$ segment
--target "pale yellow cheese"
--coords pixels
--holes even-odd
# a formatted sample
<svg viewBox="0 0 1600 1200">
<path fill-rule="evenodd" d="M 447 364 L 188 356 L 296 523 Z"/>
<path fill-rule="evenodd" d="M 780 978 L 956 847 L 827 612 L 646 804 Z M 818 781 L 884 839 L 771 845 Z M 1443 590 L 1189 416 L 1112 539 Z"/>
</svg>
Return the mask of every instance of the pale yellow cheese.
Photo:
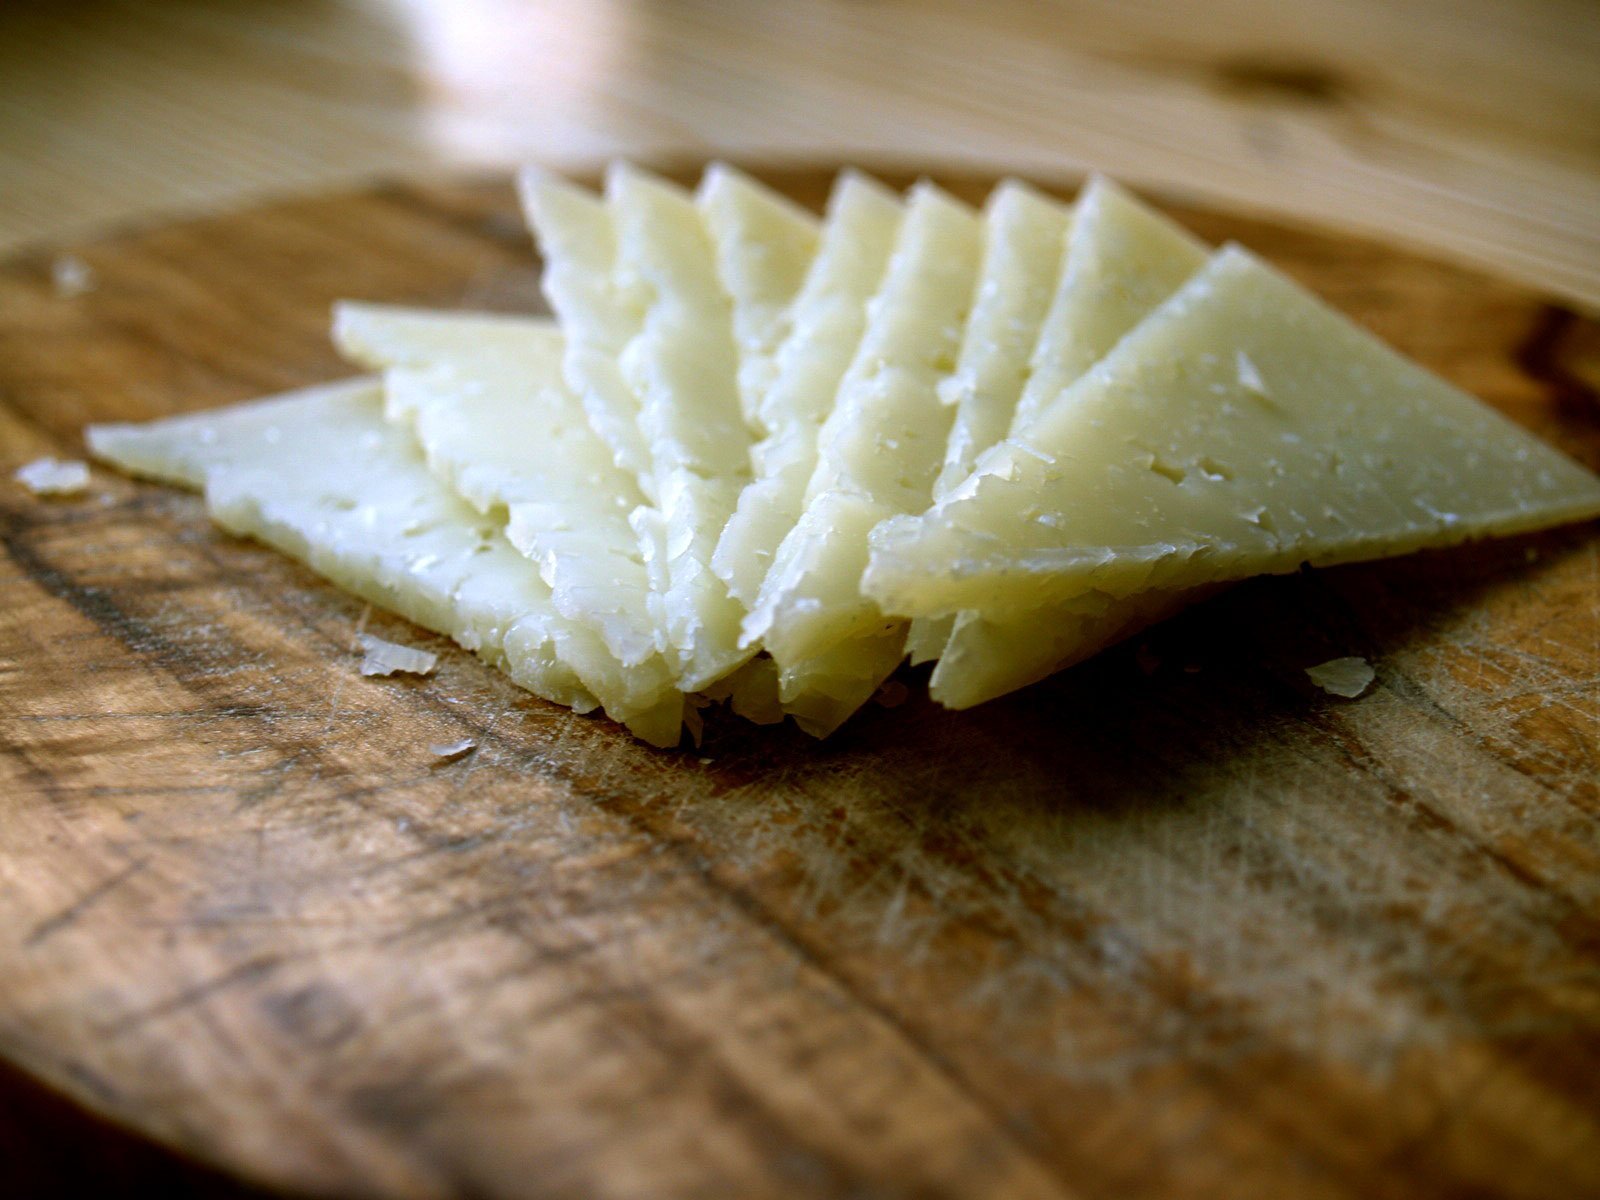
<svg viewBox="0 0 1600 1200">
<path fill-rule="evenodd" d="M 589 622 L 624 665 L 645 667 L 670 687 L 650 602 L 650 581 L 629 515 L 644 502 L 631 477 L 615 465 L 562 376 L 563 342 L 553 322 L 482 314 L 450 314 L 344 302 L 336 307 L 334 329 L 339 348 L 360 365 L 385 369 L 385 405 L 389 416 L 413 427 L 432 472 L 481 512 L 505 512 L 510 542 L 537 564 L 559 610 L 570 619 Z"/>
<path fill-rule="evenodd" d="M 562 324 L 565 340 L 564 368 L 569 383 L 580 398 L 593 429 L 612 451 L 616 464 L 631 474 L 647 497 L 655 498 L 654 461 L 640 421 L 641 401 L 622 373 L 619 357 L 640 328 L 649 299 L 639 288 L 626 286 L 618 266 L 615 230 L 605 203 L 588 191 L 548 172 L 528 168 L 518 178 L 523 206 L 544 258 L 541 286 Z"/>
<path fill-rule="evenodd" d="M 751 431 L 740 409 L 731 303 L 718 277 L 713 246 L 693 197 L 673 184 L 626 164 L 608 171 L 604 206 L 569 185 L 534 173 L 524 176 L 523 193 L 547 261 L 547 290 L 567 340 L 566 369 L 596 429 L 625 466 L 642 455 L 643 465 L 634 470 L 637 485 L 655 508 L 637 514 L 634 523 L 657 596 L 656 620 L 684 690 L 698 691 L 746 663 L 755 651 L 740 646 L 739 627 L 745 610 L 709 568 L 716 543 L 750 474 Z M 637 455 L 609 430 L 631 417 L 642 449 Z M 585 270 L 606 270 L 609 284 L 577 285 L 571 279 Z M 611 391 L 623 388 L 631 400 L 611 403 Z"/>
<path fill-rule="evenodd" d="M 1010 432 L 1018 433 L 1101 358 L 1129 331 L 1207 262 L 1208 247 L 1165 216 L 1146 205 L 1104 177 L 1096 175 L 1086 184 L 1074 207 L 1074 220 L 1068 235 L 1062 274 L 1032 353 L 1027 384 L 1013 412 Z"/>
<path fill-rule="evenodd" d="M 966 608 L 1003 623 L 1098 592 L 1114 599 L 1218 584 L 1258 574 L 1379 557 L 1600 515 L 1600 480 L 1483 404 L 1411 363 L 1239 248 L 1229 246 L 1035 421 L 1025 434 L 993 448 L 961 487 L 923 516 L 897 518 L 875 529 L 866 589 L 890 613 L 934 616 Z"/>
<path fill-rule="evenodd" d="M 345 302 L 335 307 L 335 341 L 360 365 L 385 368 L 385 405 L 389 416 L 413 428 L 433 472 L 482 512 L 505 512 L 507 539 L 536 563 L 561 615 L 594 629 L 630 674 L 635 695 L 652 690 L 665 704 L 678 686 L 673 670 L 659 652 L 665 639 L 658 627 L 659 605 L 641 549 L 640 528 L 654 558 L 663 562 L 665 531 L 644 519 L 651 514 L 630 477 L 614 464 L 561 375 L 562 339 L 553 322 L 484 314 L 452 314 Z M 776 673 L 754 662 L 726 677 L 721 693 L 742 716 L 770 722 L 777 700 Z"/>
<path fill-rule="evenodd" d="M 977 266 L 980 226 L 976 213 L 931 185 L 922 184 L 913 196 L 881 289 L 870 304 L 866 329 L 819 436 L 817 465 L 807 488 L 806 511 L 781 545 L 744 627 L 747 642 L 763 641 L 782 665 L 822 651 L 853 631 L 877 621 L 875 608 L 859 594 L 859 572 L 865 564 L 865 530 L 888 515 L 926 507 L 951 414 L 938 403 L 936 385 L 953 364 Z"/>
<path fill-rule="evenodd" d="M 756 424 L 766 435 L 752 450 L 753 478 L 741 493 L 735 511 L 721 535 L 711 565 L 732 595 L 747 605 L 754 602 L 778 548 L 803 512 L 806 486 L 816 466 L 817 437 L 860 340 L 867 304 L 879 285 L 901 222 L 903 207 L 895 194 L 857 172 L 840 175 L 829 202 L 817 251 L 787 317 L 788 332 L 774 359 L 772 383 L 756 402 Z"/>
<path fill-rule="evenodd" d="M 995 188 L 985 206 L 983 259 L 955 371 L 938 386 L 939 399 L 955 409 L 946 446 L 944 464 L 933 486 L 933 500 L 940 498 L 970 474 L 978 455 L 1006 435 L 1028 376 L 1030 359 L 1060 274 L 1071 210 L 1012 179 Z M 908 630 L 906 649 L 912 665 L 938 658 L 946 646 L 955 618 L 914 619 Z"/>
<path fill-rule="evenodd" d="M 606 175 L 606 201 L 615 232 L 620 289 L 645 299 L 640 328 L 621 352 L 621 368 L 640 401 L 640 425 L 645 434 L 658 487 L 673 471 L 688 470 L 711 480 L 748 478 L 751 434 L 739 406 L 731 302 L 718 277 L 713 246 L 693 197 L 678 186 L 629 164 L 617 164 Z"/>
<path fill-rule="evenodd" d="M 370 380 L 309 389 L 266 401 L 145 424 L 91 427 L 86 437 L 94 454 L 133 473 L 204 490 L 209 511 L 222 527 L 272 545 L 358 595 L 449 637 L 506 671 L 518 684 L 541 696 L 584 712 L 599 704 L 643 739 L 664 747 L 679 740 L 684 704 L 675 692 L 666 700 L 610 654 L 592 629 L 561 616 L 535 566 L 504 538 L 502 522 L 474 510 L 431 475 L 413 438 L 383 418 L 380 388 Z"/>
<path fill-rule="evenodd" d="M 1022 395 L 1007 402 L 1012 433 L 1021 430 L 1206 262 L 1206 247 L 1182 228 L 1103 177 L 1095 175 L 1082 190 L 1067 239 L 1059 280 L 1033 345 Z M 908 646 L 913 663 L 943 657 L 968 664 L 996 651 L 1000 643 L 992 630 L 973 629 L 974 644 L 965 646 L 966 626 L 976 618 L 966 614 L 913 620 Z M 933 680 L 935 690 L 947 686 L 955 668 L 948 664 Z M 947 494 L 960 480 L 945 477 L 935 499 Z M 1003 436 L 999 433 L 974 448 L 972 459 Z M 1028 637 L 1019 635 L 1015 644 L 1028 646 Z M 1063 614 L 1063 624 L 1072 626 L 1072 618 Z"/>
<path fill-rule="evenodd" d="M 820 224 L 814 216 L 784 196 L 720 162 L 707 168 L 696 197 L 715 251 L 718 275 L 732 305 L 733 330 L 738 353 L 738 387 L 746 423 L 759 428 L 761 403 L 776 376 L 778 351 L 790 332 L 792 306 L 803 285 L 817 249 Z"/>
<path fill-rule="evenodd" d="M 984 208 L 983 257 L 972 305 L 954 372 L 938 386 L 939 399 L 955 409 L 941 470 L 932 491 L 936 501 L 971 474 L 978 455 L 1006 436 L 1030 372 L 1030 361 L 1061 273 L 1071 209 L 1012 179 L 995 188 Z"/>
<path fill-rule="evenodd" d="M 904 624 L 885 618 L 860 590 L 870 528 L 892 512 L 918 511 L 927 504 L 942 457 L 951 411 L 939 403 L 937 385 L 953 366 L 972 296 L 981 250 L 981 221 L 972 210 L 927 183 L 915 188 L 882 286 L 870 304 L 863 338 L 818 438 L 818 455 L 802 517 L 782 541 L 743 631 L 749 643 L 759 638 L 779 665 L 780 697 L 807 729 L 825 731 L 867 700 L 904 656 Z"/>
<path fill-rule="evenodd" d="M 965 709 L 1028 685 L 1082 661 L 1209 595 L 1215 589 L 1202 587 L 1193 589 L 1153 590 L 1115 599 L 1097 591 L 1044 607 L 1021 618 L 993 622 L 974 612 L 961 615 L 956 633 L 937 662 L 929 681 L 929 696 L 947 708 Z"/>
</svg>

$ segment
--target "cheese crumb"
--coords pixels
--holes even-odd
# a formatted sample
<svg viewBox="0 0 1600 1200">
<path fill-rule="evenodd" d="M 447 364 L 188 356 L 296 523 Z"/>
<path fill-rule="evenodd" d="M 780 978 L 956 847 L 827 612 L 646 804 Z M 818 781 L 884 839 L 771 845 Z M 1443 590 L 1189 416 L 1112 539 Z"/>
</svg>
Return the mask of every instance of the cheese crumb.
<svg viewBox="0 0 1600 1200">
<path fill-rule="evenodd" d="M 362 676 L 386 676 L 398 673 L 425 675 L 432 673 L 437 664 L 437 654 L 397 644 L 365 633 L 357 634 L 357 642 L 364 655 L 359 669 Z"/>
<path fill-rule="evenodd" d="M 13 477 L 36 496 L 67 496 L 81 494 L 88 486 L 90 479 L 89 468 L 84 462 L 76 460 L 57 460 L 51 457 L 43 457 L 18 468 Z"/>
<path fill-rule="evenodd" d="M 72 254 L 64 254 L 57 257 L 51 265 L 51 281 L 57 295 L 64 298 L 73 298 L 93 290 L 96 280 L 93 268 L 81 258 Z"/>
<path fill-rule="evenodd" d="M 429 753 L 435 758 L 447 762 L 454 761 L 464 756 L 474 750 L 477 744 L 473 738 L 463 738 L 453 742 L 429 744 L 428 749 Z"/>
<path fill-rule="evenodd" d="M 1333 659 L 1313 667 L 1306 668 L 1305 672 L 1311 681 L 1327 693 L 1347 698 L 1356 698 L 1363 694 L 1375 679 L 1375 670 L 1368 661 L 1361 657 L 1352 656 Z"/>
</svg>

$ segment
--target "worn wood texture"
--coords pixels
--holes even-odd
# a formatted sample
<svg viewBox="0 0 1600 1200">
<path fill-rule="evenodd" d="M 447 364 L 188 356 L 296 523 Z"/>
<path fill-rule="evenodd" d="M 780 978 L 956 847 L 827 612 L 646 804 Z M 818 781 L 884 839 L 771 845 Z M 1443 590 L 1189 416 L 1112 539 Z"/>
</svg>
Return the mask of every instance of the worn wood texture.
<svg viewBox="0 0 1600 1200">
<path fill-rule="evenodd" d="M 469 656 L 348 598 L 271 552 L 212 530 L 196 498 L 98 473 L 88 496 L 51 502 L 0 487 L 0 1050 L 13 1064 L 162 1142 L 271 1186 L 369 1196 L 538 1196 L 1569 1197 L 1600 1194 L 1600 542 L 1594 528 L 1248 584 L 1075 671 L 977 711 L 945 714 L 922 697 L 866 713 L 830 742 L 713 719 L 701 750 L 665 754 L 520 693 Z M 53 292 L 48 254 L 0 266 L 0 458 L 77 451 L 82 424 L 211 406 L 342 373 L 324 335 L 334 297 L 525 309 L 536 305 L 536 266 L 503 181 L 378 189 L 125 236 L 83 249 L 97 286 L 78 297 Z M 1394 342 L 1587 462 L 1600 466 L 1600 328 L 1513 286 L 1343 237 L 1179 208 L 1202 235 L 1242 239 Z M 364 617 L 375 631 L 440 650 L 441 670 L 425 680 L 360 679 L 349 643 Z M 1343 653 L 1375 662 L 1377 687 L 1354 703 L 1321 695 L 1301 669 Z M 807 203 L 821 200 L 826 171 L 765 172 Z M 461 762 L 434 764 L 426 746 L 466 735 L 480 746 Z M 987 181 L 944 179 L 971 198 Z"/>
</svg>

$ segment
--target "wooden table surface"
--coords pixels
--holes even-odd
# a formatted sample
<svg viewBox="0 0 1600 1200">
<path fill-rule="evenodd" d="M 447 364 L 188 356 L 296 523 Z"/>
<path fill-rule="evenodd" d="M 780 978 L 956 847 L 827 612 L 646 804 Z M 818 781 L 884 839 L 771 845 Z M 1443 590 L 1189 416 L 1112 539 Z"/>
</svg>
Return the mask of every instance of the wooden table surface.
<svg viewBox="0 0 1600 1200">
<path fill-rule="evenodd" d="M 502 0 L 12 0 L 0 6 L 0 258 L 47 264 L 54 249 L 79 249 L 128 224 L 148 225 L 381 178 L 444 175 L 463 165 L 587 165 L 616 154 L 808 161 L 898 161 L 913 168 L 966 164 L 1054 178 L 1090 165 L 1175 196 L 1365 233 L 1523 282 L 1576 305 L 1600 308 L 1600 14 L 1594 0 L 1244 0 L 982 4 L 793 0 L 597 0 L 563 5 Z M 0 1064 L 0 1160 L 22 1194 L 106 1192 L 144 1181 L 169 1196 L 242 1194 L 242 1186 L 170 1158 L 44 1092 L 21 1074 Z M 1448 1102 L 1424 1107 L 1394 1136 L 1414 1154 L 1430 1119 L 1448 1133 Z M 1592 368 L 1561 376 L 1577 396 Z"/>
<path fill-rule="evenodd" d="M 827 743 L 713 714 L 698 750 L 653 751 L 617 728 L 530 698 L 460 649 L 353 600 L 277 554 L 209 528 L 196 498 L 98 472 L 87 495 L 51 502 L 0 489 L 0 1056 L 95 1109 L 260 1185 L 369 1197 L 1037 1197 L 1041 1200 L 1426 1200 L 1600 1197 L 1600 531 L 1594 526 L 1243 585 L 1083 667 L 966 713 L 938 710 L 912 671 L 904 704 L 870 708 Z M 62 295 L 43 252 L 0 267 L 0 477 L 36 453 L 78 453 L 84 421 L 148 418 L 341 375 L 326 322 L 334 298 L 530 309 L 539 271 L 504 178 L 323 196 L 98 241 L 84 252 L 97 286 Z M 1534 292 L 1357 239 L 1193 208 L 1173 210 L 1207 240 L 1241 239 L 1379 333 L 1591 466 L 1600 466 L 1600 328 Z M 427 680 L 362 680 L 347 649 L 357 627 L 441 653 Z M 1376 687 L 1353 703 L 1318 693 L 1302 668 L 1350 652 L 1377 665 Z M 766 172 L 789 195 L 819 205 L 834 173 L 828 168 Z M 101 1139 L 44 1137 L 70 1167 L 106 1161 Z M 480 744 L 467 759 L 441 765 L 426 747 L 467 734 Z M 957 195 L 977 201 L 991 180 L 940 174 Z"/>
<path fill-rule="evenodd" d="M 464 164 L 591 162 L 617 154 L 873 160 L 1028 169 L 1056 177 L 1087 165 L 1233 210 L 1291 214 L 1420 246 L 1600 307 L 1600 5 L 1590 0 L 1148 0 L 866 2 L 862 0 L 594 0 L 568 4 L 491 0 L 11 0 L 0 8 L 0 250 L 43 239 L 77 238 L 114 222 L 233 207 L 243 201 Z"/>
</svg>

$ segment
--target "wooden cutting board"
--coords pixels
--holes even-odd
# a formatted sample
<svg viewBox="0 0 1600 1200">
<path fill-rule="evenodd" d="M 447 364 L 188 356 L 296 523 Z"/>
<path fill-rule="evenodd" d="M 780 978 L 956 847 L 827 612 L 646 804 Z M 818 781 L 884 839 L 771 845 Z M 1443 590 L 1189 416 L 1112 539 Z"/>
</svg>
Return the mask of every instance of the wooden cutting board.
<svg viewBox="0 0 1600 1200">
<path fill-rule="evenodd" d="M 1574 1197 L 1600 1194 L 1600 543 L 1593 525 L 1492 545 L 1246 584 L 1073 672 L 967 714 L 939 711 L 912 672 L 905 703 L 871 708 L 829 743 L 715 718 L 700 749 L 665 754 L 521 693 L 463 652 L 345 596 L 273 553 L 212 530 L 195 498 L 99 473 L 82 499 L 39 501 L 8 481 L 10 468 L 43 452 L 78 454 L 83 423 L 208 407 L 346 373 L 324 336 L 334 297 L 530 310 L 539 307 L 536 264 L 504 180 L 389 187 L 124 235 L 79 249 L 94 288 L 62 295 L 45 252 L 0 267 L 0 738 L 0 1055 L 98 1111 L 184 1152 L 274 1187 L 368 1196 Z M 1371 328 L 1592 466 L 1600 466 L 1600 328 L 1511 285 L 1345 237 L 1176 207 L 1205 238 L 1243 240 Z M 442 653 L 429 679 L 361 679 L 350 646 L 360 626 Z M 1376 664 L 1377 686 L 1356 702 L 1322 695 L 1302 668 L 1351 653 Z M 817 206 L 831 172 L 795 168 L 762 174 Z M 441 765 L 427 746 L 466 736 L 477 752 Z M 975 201 L 990 179 L 941 179 Z"/>
</svg>

